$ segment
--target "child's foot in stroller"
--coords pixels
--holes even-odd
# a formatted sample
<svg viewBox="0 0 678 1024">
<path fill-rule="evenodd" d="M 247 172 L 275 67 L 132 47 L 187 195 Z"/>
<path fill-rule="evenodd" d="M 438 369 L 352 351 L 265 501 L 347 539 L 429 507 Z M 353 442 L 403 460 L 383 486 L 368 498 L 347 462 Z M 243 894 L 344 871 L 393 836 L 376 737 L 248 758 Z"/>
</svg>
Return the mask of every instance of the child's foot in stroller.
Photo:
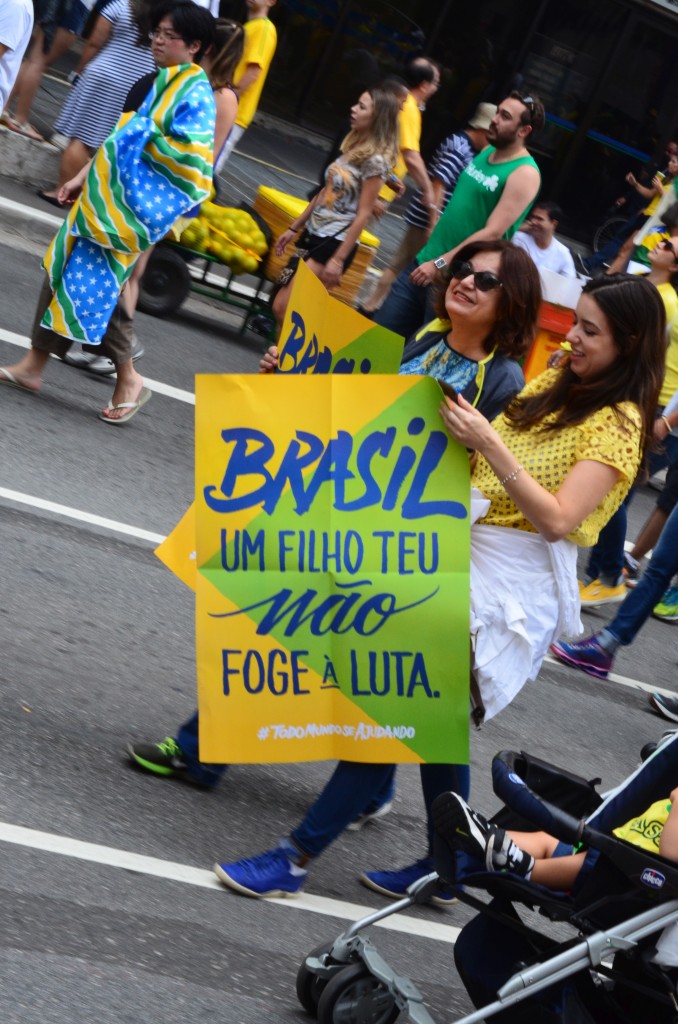
<svg viewBox="0 0 678 1024">
<path fill-rule="evenodd" d="M 408 887 L 434 870 L 431 858 L 423 858 L 415 863 L 404 868 L 391 871 L 376 871 L 362 872 L 359 876 L 359 881 L 367 887 L 381 894 L 397 899 L 401 899 L 406 896 Z M 430 897 L 431 902 L 441 905 L 450 905 L 457 902 L 456 897 L 442 887 Z"/>
<path fill-rule="evenodd" d="M 488 871 L 507 871 L 528 879 L 534 866 L 534 858 L 517 846 L 506 831 L 487 821 L 484 816 L 470 808 L 460 796 L 453 792 L 446 792 L 437 797 L 432 806 L 432 814 L 436 833 L 453 850 L 461 850 L 482 863 Z"/>
</svg>

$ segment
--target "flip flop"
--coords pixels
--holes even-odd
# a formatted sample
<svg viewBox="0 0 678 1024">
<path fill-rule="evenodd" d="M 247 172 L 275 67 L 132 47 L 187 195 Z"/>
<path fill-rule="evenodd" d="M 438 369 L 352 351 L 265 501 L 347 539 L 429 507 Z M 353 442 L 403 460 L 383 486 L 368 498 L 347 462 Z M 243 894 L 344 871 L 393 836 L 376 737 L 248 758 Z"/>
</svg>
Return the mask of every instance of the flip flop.
<svg viewBox="0 0 678 1024">
<path fill-rule="evenodd" d="M 66 208 L 59 202 L 59 200 L 54 196 L 48 195 L 46 192 L 38 190 L 36 193 L 37 196 L 46 202 L 62 210 Z"/>
<path fill-rule="evenodd" d="M 3 124 L 11 131 L 38 142 L 45 142 L 44 137 L 28 122 L 21 122 L 11 115 L 3 115 Z"/>
<path fill-rule="evenodd" d="M 0 367 L 0 374 L 5 375 L 0 377 L 0 385 L 5 385 L 10 386 L 31 394 L 37 394 L 39 389 L 31 388 L 19 382 L 17 378 L 6 368 Z"/>
<path fill-rule="evenodd" d="M 106 416 L 101 411 L 98 415 L 99 419 L 110 425 L 123 425 L 128 422 L 151 397 L 151 391 L 143 386 L 136 402 L 131 402 L 121 403 L 114 405 L 109 401 L 107 408 L 109 412 L 120 409 L 126 409 L 130 410 L 121 417 L 116 419 L 112 419 Z"/>
</svg>

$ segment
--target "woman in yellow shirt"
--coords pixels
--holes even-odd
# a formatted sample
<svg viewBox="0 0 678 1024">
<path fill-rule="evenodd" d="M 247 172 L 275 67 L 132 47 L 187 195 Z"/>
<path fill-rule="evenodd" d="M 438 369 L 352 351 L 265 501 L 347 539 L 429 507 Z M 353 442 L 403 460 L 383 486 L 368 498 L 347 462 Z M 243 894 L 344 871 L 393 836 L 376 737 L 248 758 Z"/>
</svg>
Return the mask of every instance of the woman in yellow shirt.
<svg viewBox="0 0 678 1024">
<path fill-rule="evenodd" d="M 477 453 L 471 484 L 486 501 L 486 510 L 472 528 L 471 621 L 478 720 L 492 717 L 510 702 L 528 679 L 535 679 L 549 645 L 561 633 L 581 633 L 576 572 L 577 547 L 594 544 L 599 532 L 622 502 L 635 477 L 650 439 L 665 356 L 665 313 L 658 291 L 643 278 L 618 275 L 596 278 L 584 287 L 568 339 L 572 347 L 565 367 L 549 370 L 530 384 L 491 425 L 461 397 L 456 403 L 446 398 L 441 407 L 441 416 L 454 439 Z"/>
</svg>

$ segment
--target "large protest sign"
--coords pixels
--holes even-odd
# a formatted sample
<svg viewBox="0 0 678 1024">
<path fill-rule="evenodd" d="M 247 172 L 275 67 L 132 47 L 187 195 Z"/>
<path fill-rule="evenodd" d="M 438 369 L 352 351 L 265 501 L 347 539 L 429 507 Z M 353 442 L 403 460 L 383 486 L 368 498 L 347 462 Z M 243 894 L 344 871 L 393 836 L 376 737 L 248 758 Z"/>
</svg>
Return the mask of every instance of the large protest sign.
<svg viewBox="0 0 678 1024">
<path fill-rule="evenodd" d="M 466 452 L 450 440 L 439 419 L 440 388 L 433 380 L 413 376 L 198 376 L 196 398 L 197 643 L 201 759 L 210 762 L 270 762 L 340 758 L 377 762 L 463 762 L 468 758 L 469 608 L 469 470 Z"/>
</svg>

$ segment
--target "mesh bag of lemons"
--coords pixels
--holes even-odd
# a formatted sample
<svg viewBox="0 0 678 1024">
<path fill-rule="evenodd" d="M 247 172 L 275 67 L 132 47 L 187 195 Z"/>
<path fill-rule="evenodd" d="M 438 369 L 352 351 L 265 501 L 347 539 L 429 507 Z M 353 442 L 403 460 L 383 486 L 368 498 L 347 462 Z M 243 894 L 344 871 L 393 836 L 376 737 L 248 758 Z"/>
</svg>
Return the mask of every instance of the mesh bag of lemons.
<svg viewBox="0 0 678 1024">
<path fill-rule="evenodd" d="M 249 273 L 256 273 L 263 258 L 269 249 L 265 236 L 252 216 L 242 209 L 224 207 L 206 200 L 201 206 L 199 217 L 193 218 L 180 235 L 180 243 L 194 251 L 207 254 L 228 266 L 234 274 Z"/>
</svg>

